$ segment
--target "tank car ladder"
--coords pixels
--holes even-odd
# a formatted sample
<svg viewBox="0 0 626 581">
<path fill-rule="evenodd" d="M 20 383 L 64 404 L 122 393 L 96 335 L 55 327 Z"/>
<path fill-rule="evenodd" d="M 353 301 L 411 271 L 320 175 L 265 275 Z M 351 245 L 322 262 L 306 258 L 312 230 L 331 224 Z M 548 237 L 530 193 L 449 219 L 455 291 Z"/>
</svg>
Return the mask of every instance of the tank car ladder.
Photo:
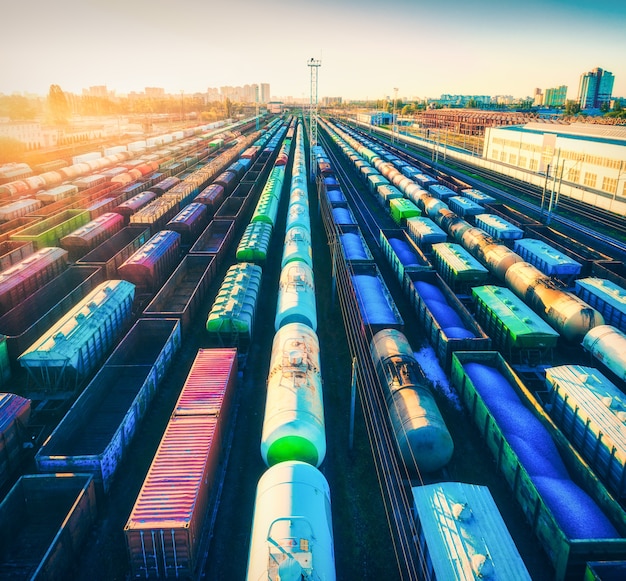
<svg viewBox="0 0 626 581">
<path fill-rule="evenodd" d="M 281 554 L 276 554 L 269 550 L 268 571 L 268 581 L 273 581 L 279 578 L 280 568 L 284 563 L 293 562 L 297 563 L 301 569 L 299 579 L 303 581 L 319 581 L 319 576 L 313 571 L 312 554 L 312 546 L 315 540 L 313 528 L 310 522 L 307 518 L 300 516 L 293 516 L 289 517 L 280 517 L 273 520 L 268 528 L 267 541 L 276 547 Z M 279 542 L 272 538 L 271 534 L 273 526 L 280 521 L 301 521 L 307 524 L 310 530 L 310 534 L 309 538 L 300 537 L 297 544 L 298 552 L 292 552 L 289 547 L 282 546 Z M 296 537 L 292 537 L 295 543 Z"/>
</svg>

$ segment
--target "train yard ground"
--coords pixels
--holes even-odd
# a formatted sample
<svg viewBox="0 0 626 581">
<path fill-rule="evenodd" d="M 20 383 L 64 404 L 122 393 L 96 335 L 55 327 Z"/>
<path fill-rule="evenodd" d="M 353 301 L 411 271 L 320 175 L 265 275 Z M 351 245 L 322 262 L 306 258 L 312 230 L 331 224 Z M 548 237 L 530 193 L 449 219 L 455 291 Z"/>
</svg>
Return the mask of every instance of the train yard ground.
<svg viewBox="0 0 626 581">
<path fill-rule="evenodd" d="M 372 442 L 366 427 L 362 402 L 357 398 L 353 448 L 349 446 L 351 359 L 337 296 L 333 294 L 331 259 L 313 184 L 309 184 L 309 192 L 319 337 L 321 352 L 327 446 L 326 458 L 320 468 L 330 484 L 337 579 L 349 581 L 353 579 L 394 581 L 401 578 L 390 530 L 393 515 L 387 515 L 372 451 Z M 257 481 L 266 469 L 259 450 L 269 363 L 272 344 L 287 195 L 284 190 L 277 227 L 269 251 L 270 260 L 263 267 L 263 279 L 255 326 L 255 338 L 247 353 L 245 368 L 240 372 L 225 461 L 209 512 L 200 559 L 199 578 L 220 581 L 245 579 Z M 123 530 L 198 348 L 209 347 L 205 326 L 206 317 L 228 265 L 234 262 L 234 247 L 215 276 L 206 300 L 146 415 L 107 496 L 99 496 L 99 518 L 70 577 L 79 581 L 124 580 L 131 577 Z M 486 485 L 490 489 L 533 580 L 546 581 L 553 577 L 552 569 L 510 490 L 498 472 L 489 452 L 447 381 L 392 271 L 371 235 L 368 240 L 376 261 L 405 322 L 404 331 L 432 384 L 437 403 L 454 440 L 455 449 L 452 459 L 443 471 L 401 483 L 405 486 L 449 480 Z M 342 179 L 358 207 L 371 209 L 371 227 L 392 228 L 398 227 L 377 204 L 352 169 L 344 161 L 335 146 L 325 143 Z M 559 352 L 554 363 L 572 361 L 570 352 Z M 367 233 L 365 218 L 360 218 L 362 230 Z M 537 378 L 530 369 L 527 377 L 532 382 Z M 34 465 L 28 465 L 26 472 L 35 473 Z M 60 412 L 51 413 L 51 423 Z M 387 418 L 378 418 L 384 425 Z"/>
</svg>

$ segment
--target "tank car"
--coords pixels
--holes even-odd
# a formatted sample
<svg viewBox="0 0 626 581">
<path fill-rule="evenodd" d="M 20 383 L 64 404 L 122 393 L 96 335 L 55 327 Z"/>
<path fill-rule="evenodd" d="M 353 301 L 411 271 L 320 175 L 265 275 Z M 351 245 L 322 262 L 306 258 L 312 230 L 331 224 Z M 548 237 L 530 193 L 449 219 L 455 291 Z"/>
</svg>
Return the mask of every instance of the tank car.
<svg viewBox="0 0 626 581">
<path fill-rule="evenodd" d="M 448 463 L 453 453 L 453 441 L 427 384 L 422 371 L 414 357 L 412 348 L 402 332 L 392 329 L 385 329 L 378 332 L 372 339 L 370 347 L 377 374 L 383 386 L 392 426 L 400 454 L 407 467 L 413 470 L 428 472 L 436 471 Z"/>
</svg>

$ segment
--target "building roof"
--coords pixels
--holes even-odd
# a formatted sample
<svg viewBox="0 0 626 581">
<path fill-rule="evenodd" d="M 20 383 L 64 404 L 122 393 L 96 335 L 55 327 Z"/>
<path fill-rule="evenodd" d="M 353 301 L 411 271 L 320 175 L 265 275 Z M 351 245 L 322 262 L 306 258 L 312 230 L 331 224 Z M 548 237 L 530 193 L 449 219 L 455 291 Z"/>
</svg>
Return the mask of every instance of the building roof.
<svg viewBox="0 0 626 581">
<path fill-rule="evenodd" d="M 580 123 L 569 124 L 561 123 L 551 124 L 535 122 L 531 122 L 523 125 L 500 127 L 493 128 L 499 130 L 506 130 L 536 134 L 553 133 L 562 138 L 574 139 L 605 143 L 616 145 L 626 146 L 626 126 L 608 125 Z"/>
</svg>

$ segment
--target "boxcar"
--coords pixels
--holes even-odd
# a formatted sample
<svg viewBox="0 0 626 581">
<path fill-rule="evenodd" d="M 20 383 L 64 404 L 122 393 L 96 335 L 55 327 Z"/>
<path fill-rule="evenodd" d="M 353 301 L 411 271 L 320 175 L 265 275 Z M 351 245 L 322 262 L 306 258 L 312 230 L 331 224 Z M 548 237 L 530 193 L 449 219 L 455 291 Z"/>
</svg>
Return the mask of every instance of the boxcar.
<svg viewBox="0 0 626 581">
<path fill-rule="evenodd" d="M 0 317 L 0 334 L 6 335 L 6 342 L 10 361 L 15 362 L 20 354 L 25 351 L 28 347 L 65 313 L 77 304 L 83 297 L 104 280 L 104 275 L 100 267 L 90 266 L 70 266 L 62 273 L 40 288 L 30 296 L 24 299 L 16 306 Z"/>
<path fill-rule="evenodd" d="M 416 524 L 419 546 L 424 557 L 426 578 L 439 581 L 484 578 L 503 581 L 532 581 L 530 576 L 488 487 L 456 482 L 443 482 L 412 488 L 416 514 Z"/>
<path fill-rule="evenodd" d="M 4 313 L 16 306 L 23 300 L 34 293 L 42 286 L 64 271 L 67 267 L 68 253 L 63 248 L 49 247 L 38 250 L 4 271 L 0 272 L 0 313 Z"/>
<path fill-rule="evenodd" d="M 509 289 L 492 285 L 488 285 L 472 288 L 472 296 L 476 306 L 476 319 L 493 340 L 494 345 L 509 355 L 513 352 L 527 351 L 542 352 L 548 352 L 557 345 L 559 334 Z"/>
<path fill-rule="evenodd" d="M 565 281 L 570 281 L 581 272 L 582 264 L 563 254 L 557 249 L 540 240 L 529 238 L 524 238 L 515 241 L 513 249 L 519 255 L 526 261 L 535 266 L 545 274 L 549 276 L 555 276 Z"/>
<path fill-rule="evenodd" d="M 443 242 L 432 245 L 432 259 L 436 268 L 446 283 L 456 292 L 464 291 L 467 292 L 471 286 L 484 284 L 489 276 L 489 271 L 475 258 L 464 248 L 459 244 Z"/>
<path fill-rule="evenodd" d="M 423 251 L 428 252 L 433 244 L 445 242 L 447 239 L 447 234 L 434 222 L 430 218 L 420 217 L 406 219 L 406 225 L 409 236 L 414 240 Z"/>
<path fill-rule="evenodd" d="M 207 208 L 203 203 L 190 203 L 180 210 L 166 225 L 166 229 L 174 231 L 179 233 L 181 237 L 181 245 L 189 247 L 195 242 L 199 235 L 204 229 L 208 223 Z"/>
<path fill-rule="evenodd" d="M 609 280 L 593 277 L 578 279 L 575 283 L 575 291 L 576 295 L 593 307 L 597 309 L 603 316 L 606 323 L 626 332 L 626 289 Z"/>
<path fill-rule="evenodd" d="M 514 225 L 503 218 L 494 214 L 479 214 L 475 216 L 475 221 L 476 225 L 488 233 L 489 235 L 498 240 L 514 240 L 522 238 L 524 234 L 524 230 Z"/>
<path fill-rule="evenodd" d="M 79 189 L 76 185 L 60 185 L 48 190 L 38 192 L 35 196 L 38 201 L 43 204 L 50 204 L 69 197 L 78 193 Z"/>
<path fill-rule="evenodd" d="M 75 390 L 92 371 L 102 362 L 109 350 L 123 333 L 131 319 L 135 287 L 126 280 L 103 282 L 91 292 L 32 344 L 18 359 L 21 366 L 27 370 L 29 379 L 33 380 L 40 388 L 54 391 Z"/>
<path fill-rule="evenodd" d="M 0 393 L 0 488 L 4 485 L 21 466 L 25 458 L 25 451 L 24 444 L 28 442 L 28 434 L 27 430 L 31 414 L 31 400 L 12 393 Z"/>
<path fill-rule="evenodd" d="M 0 222 L 4 222 L 24 216 L 36 210 L 41 207 L 42 203 L 39 199 L 21 199 L 0 207 Z"/>
<path fill-rule="evenodd" d="M 226 197 L 224 187 L 219 184 L 212 184 L 205 188 L 194 198 L 194 202 L 198 202 L 206 205 L 210 217 L 212 217 L 217 209 L 218 209 Z"/>
<path fill-rule="evenodd" d="M 70 260 L 75 261 L 91 250 L 95 249 L 98 245 L 107 240 L 122 229 L 124 220 L 123 216 L 112 212 L 108 212 L 82 226 L 60 239 L 60 246 L 68 251 Z"/>
<path fill-rule="evenodd" d="M 169 230 L 161 230 L 154 235 L 118 267 L 118 273 L 120 277 L 131 282 L 138 288 L 138 292 L 155 292 L 172 272 L 179 260 L 180 248 L 180 234 Z"/>
<path fill-rule="evenodd" d="M 137 194 L 126 200 L 117 206 L 114 211 L 125 217 L 129 217 L 137 211 L 144 207 L 156 198 L 158 196 L 153 192 L 148 190 Z"/>
<path fill-rule="evenodd" d="M 34 248 L 32 242 L 12 241 L 2 241 L 0 244 L 0 271 L 3 271 L 16 264 L 34 252 Z"/>
<path fill-rule="evenodd" d="M 590 367 L 575 365 L 556 366 L 545 369 L 550 415 L 560 429 L 581 453 L 597 474 L 618 497 L 622 498 L 626 497 L 626 436 L 623 429 L 626 406 L 623 392 L 598 370 Z"/>
</svg>

